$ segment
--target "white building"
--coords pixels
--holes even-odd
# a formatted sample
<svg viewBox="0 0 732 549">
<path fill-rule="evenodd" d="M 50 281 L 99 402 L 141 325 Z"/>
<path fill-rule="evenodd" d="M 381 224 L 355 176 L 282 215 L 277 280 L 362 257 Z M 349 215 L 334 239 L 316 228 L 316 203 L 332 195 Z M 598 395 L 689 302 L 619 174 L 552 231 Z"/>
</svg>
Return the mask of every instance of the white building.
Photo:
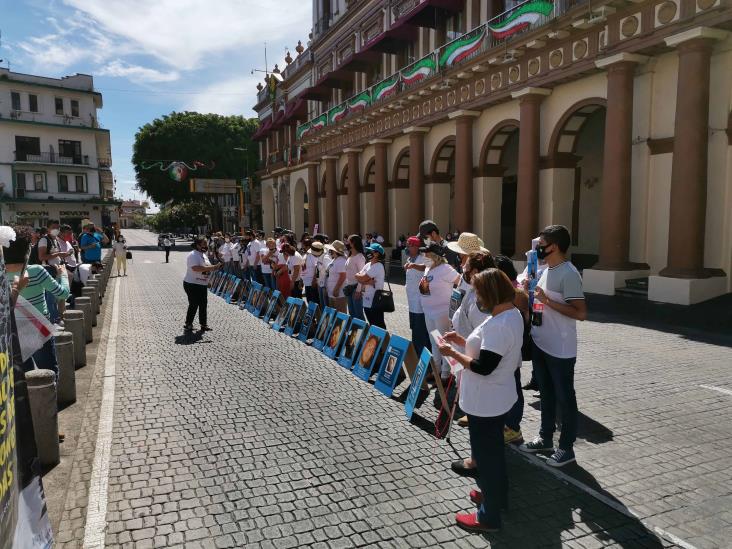
<svg viewBox="0 0 732 549">
<path fill-rule="evenodd" d="M 50 218 L 72 225 L 78 231 L 81 219 L 88 218 L 99 225 L 108 226 L 117 220 L 117 212 L 120 202 L 114 200 L 114 181 L 111 170 L 111 150 L 109 130 L 99 127 L 96 110 L 102 108 L 102 95 L 94 89 L 92 76 L 79 74 L 58 79 L 16 73 L 0 67 L 0 222 L 5 223 L 24 223 L 35 227 L 44 226 Z"/>
</svg>

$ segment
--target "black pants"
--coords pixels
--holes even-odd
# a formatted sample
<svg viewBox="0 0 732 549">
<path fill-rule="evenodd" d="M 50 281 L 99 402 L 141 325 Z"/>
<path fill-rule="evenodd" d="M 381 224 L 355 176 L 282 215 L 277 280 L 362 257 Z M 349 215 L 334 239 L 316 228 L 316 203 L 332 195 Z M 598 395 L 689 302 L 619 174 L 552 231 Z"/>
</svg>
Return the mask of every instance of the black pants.
<svg viewBox="0 0 732 549">
<path fill-rule="evenodd" d="M 310 303 L 315 303 L 319 304 L 319 294 L 317 286 L 305 286 L 305 296 L 309 304 Z"/>
<path fill-rule="evenodd" d="M 384 314 L 383 310 L 378 310 L 371 308 L 364 307 L 364 312 L 367 319 L 371 325 L 386 329 Z"/>
<path fill-rule="evenodd" d="M 169 257 L 171 248 L 169 247 L 165 247 L 165 259 L 167 264 L 169 261 Z"/>
<path fill-rule="evenodd" d="M 468 415 L 468 426 L 471 450 L 471 454 L 476 464 L 479 476 L 477 483 L 483 495 L 483 502 L 478 511 L 478 520 L 483 524 L 494 526 L 500 526 L 501 522 L 500 509 L 507 504 L 508 487 L 503 436 L 504 415 L 493 417 L 481 417 Z"/>
<path fill-rule="evenodd" d="M 189 303 L 186 316 L 186 325 L 192 325 L 198 310 L 200 324 L 203 326 L 207 325 L 207 295 L 208 293 L 206 285 L 196 284 L 184 282 L 184 289 L 188 297 Z"/>
</svg>

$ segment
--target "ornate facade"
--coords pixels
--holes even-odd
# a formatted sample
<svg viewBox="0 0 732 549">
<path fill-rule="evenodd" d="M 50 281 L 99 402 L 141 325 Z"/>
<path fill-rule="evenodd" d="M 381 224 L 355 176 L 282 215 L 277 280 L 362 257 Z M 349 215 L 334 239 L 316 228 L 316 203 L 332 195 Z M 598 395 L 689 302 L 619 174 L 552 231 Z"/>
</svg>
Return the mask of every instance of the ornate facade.
<svg viewBox="0 0 732 549">
<path fill-rule="evenodd" d="M 274 86 L 263 87 L 257 97 L 264 229 L 282 225 L 299 232 L 316 226 L 333 237 L 346 233 L 378 231 L 393 243 L 400 234 L 413 234 L 422 218 L 433 218 L 444 232 L 468 229 L 481 235 L 489 249 L 513 256 L 518 263 L 540 228 L 551 223 L 565 224 L 572 232 L 571 260 L 582 269 L 587 291 L 612 295 L 629 280 L 648 278 L 648 296 L 652 300 L 689 304 L 732 290 L 732 33 L 732 7 L 720 0 L 636 0 L 632 1 L 532 0 L 516 4 L 507 0 L 314 0 L 312 40 L 288 64 Z"/>
</svg>

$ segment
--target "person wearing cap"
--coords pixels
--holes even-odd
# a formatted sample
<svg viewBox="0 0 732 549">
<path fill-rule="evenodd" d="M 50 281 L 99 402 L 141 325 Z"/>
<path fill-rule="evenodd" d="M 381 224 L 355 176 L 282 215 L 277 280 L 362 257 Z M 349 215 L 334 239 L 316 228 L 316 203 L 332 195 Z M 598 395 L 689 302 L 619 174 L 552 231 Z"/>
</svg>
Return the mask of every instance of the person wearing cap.
<svg viewBox="0 0 732 549">
<path fill-rule="evenodd" d="M 324 247 L 329 251 L 332 261 L 326 270 L 326 283 L 329 305 L 340 312 L 347 313 L 347 302 L 342 290 L 346 280 L 346 260 L 345 255 L 346 249 L 344 244 L 341 240 L 336 240 Z"/>
<path fill-rule="evenodd" d="M 425 317 L 421 302 L 419 285 L 426 266 L 426 258 L 419 252 L 422 243 L 419 237 L 411 236 L 406 241 L 406 248 L 404 265 L 406 281 L 405 287 L 408 301 L 409 321 L 413 345 L 418 356 L 420 356 L 423 348 L 427 347 L 431 352 L 431 344 L 425 321 Z"/>
<path fill-rule="evenodd" d="M 319 303 L 317 274 L 319 258 L 324 254 L 324 247 L 322 243 L 317 241 L 313 242 L 308 237 L 303 243 L 303 250 L 306 252 L 302 269 L 302 277 L 305 295 L 308 303 Z"/>
<path fill-rule="evenodd" d="M 460 257 L 456 252 L 446 247 L 447 243 L 441 236 L 438 228 L 434 221 L 430 220 L 424 220 L 419 227 L 419 234 L 426 246 L 434 243 L 446 249 L 445 254 L 446 261 L 456 270 L 460 270 Z"/>
<path fill-rule="evenodd" d="M 382 290 L 384 285 L 385 275 L 385 271 L 382 261 L 384 257 L 384 248 L 379 244 L 374 242 L 364 250 L 370 259 L 359 272 L 354 276 L 358 283 L 357 293 L 360 294 L 363 304 L 365 315 L 371 325 L 386 329 L 383 310 L 373 308 L 374 297 L 377 290 Z"/>
</svg>

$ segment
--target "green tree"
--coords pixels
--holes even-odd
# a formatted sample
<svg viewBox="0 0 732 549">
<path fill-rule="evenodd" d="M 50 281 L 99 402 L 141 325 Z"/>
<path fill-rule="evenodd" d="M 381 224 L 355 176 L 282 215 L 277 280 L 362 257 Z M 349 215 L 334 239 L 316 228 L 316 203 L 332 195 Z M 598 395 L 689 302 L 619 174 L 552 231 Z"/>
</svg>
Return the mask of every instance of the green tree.
<svg viewBox="0 0 732 549">
<path fill-rule="evenodd" d="M 185 161 L 189 166 L 194 161 L 216 164 L 212 169 L 199 168 L 196 172 L 189 172 L 188 177 L 240 179 L 245 175 L 250 176 L 257 166 L 257 145 L 250 140 L 257 127 L 257 119 L 247 119 L 241 116 L 225 116 L 192 112 L 173 112 L 146 124 L 136 133 L 132 160 L 135 167 L 137 186 L 160 205 L 172 200 L 176 202 L 197 200 L 210 202 L 207 197 L 190 193 L 188 181 L 178 182 L 171 179 L 166 171 L 161 171 L 159 167 L 143 169 L 143 164 L 147 165 L 152 161 Z M 238 148 L 247 148 L 247 152 L 236 150 Z M 248 164 L 250 174 L 245 173 Z"/>
<path fill-rule="evenodd" d="M 151 228 L 159 232 L 180 232 L 184 229 L 195 231 L 200 226 L 208 224 L 209 209 L 207 204 L 199 201 L 188 201 L 168 207 L 153 215 L 148 217 L 148 223 Z"/>
</svg>

